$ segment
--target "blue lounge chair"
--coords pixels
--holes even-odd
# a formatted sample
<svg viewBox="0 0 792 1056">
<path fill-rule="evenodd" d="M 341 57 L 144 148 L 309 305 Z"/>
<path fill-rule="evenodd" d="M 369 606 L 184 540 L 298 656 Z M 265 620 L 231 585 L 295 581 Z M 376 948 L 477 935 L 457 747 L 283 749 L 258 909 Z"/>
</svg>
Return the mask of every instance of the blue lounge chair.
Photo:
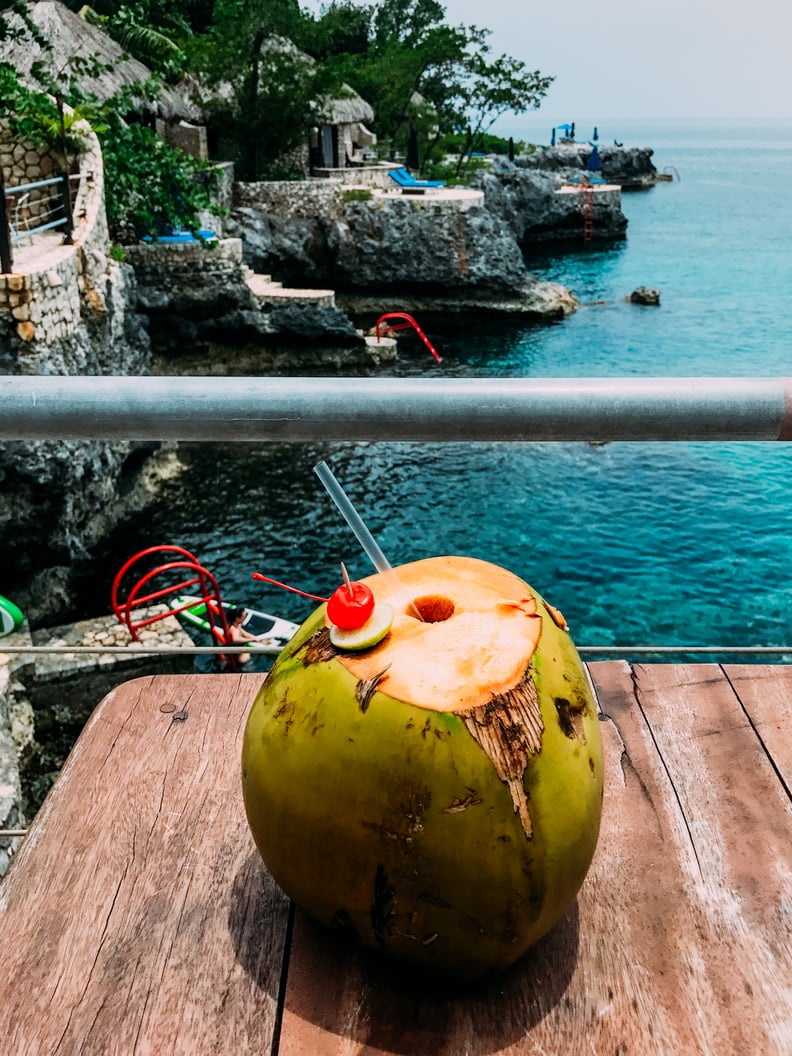
<svg viewBox="0 0 792 1056">
<path fill-rule="evenodd" d="M 178 243 L 199 242 L 216 241 L 218 236 L 213 231 L 206 229 L 199 230 L 194 234 L 189 231 L 183 231 L 180 229 L 168 229 L 168 232 L 160 234 L 155 239 L 150 236 L 143 236 L 142 241 L 147 242 L 157 241 L 163 243 Z"/>
<path fill-rule="evenodd" d="M 404 167 L 394 169 L 390 169 L 387 174 L 404 190 L 421 190 L 433 188 L 437 188 L 445 186 L 444 181 L 417 181 Z"/>
</svg>

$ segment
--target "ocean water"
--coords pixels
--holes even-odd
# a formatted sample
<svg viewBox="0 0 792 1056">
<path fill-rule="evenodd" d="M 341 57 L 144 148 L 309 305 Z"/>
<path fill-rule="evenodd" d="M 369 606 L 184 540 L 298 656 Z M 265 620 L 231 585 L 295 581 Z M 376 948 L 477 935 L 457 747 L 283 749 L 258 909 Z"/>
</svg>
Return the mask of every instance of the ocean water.
<svg viewBox="0 0 792 1056">
<path fill-rule="evenodd" d="M 333 591 L 342 559 L 357 577 L 371 568 L 311 470 L 319 458 L 328 460 L 394 565 L 433 554 L 457 553 L 478 556 L 512 568 L 564 612 L 579 645 L 613 647 L 612 656 L 628 655 L 632 645 L 684 646 L 789 646 L 792 655 L 792 445 L 671 443 L 443 445 L 330 444 L 194 446 L 184 450 L 191 468 L 168 489 L 160 503 L 108 541 L 92 572 L 93 584 L 108 578 L 137 547 L 172 542 L 189 548 L 217 575 L 226 598 L 302 620 L 312 604 L 249 579 L 254 569 L 317 594 Z M 537 276 L 569 286 L 584 305 L 575 315 L 550 326 L 509 322 L 460 326 L 452 317 L 419 319 L 445 360 L 438 368 L 419 344 L 405 339 L 394 375 L 421 375 L 439 370 L 450 376 L 771 376 L 792 374 L 792 213 L 787 190 L 792 168 L 792 126 L 689 123 L 635 127 L 606 122 L 599 131 L 629 144 L 653 146 L 657 169 L 673 171 L 680 178 L 622 198 L 629 225 L 624 243 L 543 253 L 529 262 Z M 661 290 L 660 308 L 639 307 L 624 300 L 641 283 Z"/>
</svg>

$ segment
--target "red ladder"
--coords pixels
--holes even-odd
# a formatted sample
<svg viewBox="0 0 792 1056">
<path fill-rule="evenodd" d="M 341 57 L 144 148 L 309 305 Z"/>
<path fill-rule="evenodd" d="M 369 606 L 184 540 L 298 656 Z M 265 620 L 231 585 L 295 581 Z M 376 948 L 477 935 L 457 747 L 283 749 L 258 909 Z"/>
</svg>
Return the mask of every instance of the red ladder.
<svg viewBox="0 0 792 1056">
<path fill-rule="evenodd" d="M 392 331 L 396 331 L 410 328 L 414 329 L 434 358 L 438 363 L 443 361 L 430 341 L 416 321 L 411 315 L 403 312 L 390 312 L 380 316 L 376 324 L 376 338 L 379 343 L 380 337 L 380 329 L 381 325 L 385 320 L 392 319 L 401 319 L 406 321 L 388 326 L 387 330 Z"/>
<path fill-rule="evenodd" d="M 231 644 L 231 638 L 218 583 L 214 576 L 200 564 L 192 554 L 181 547 L 167 545 L 146 548 L 133 556 L 121 567 L 114 580 L 111 592 L 111 604 L 117 619 L 128 628 L 133 641 L 139 641 L 138 630 L 192 607 L 199 601 L 206 604 L 206 616 L 213 634 L 222 643 Z M 185 593 L 197 586 L 198 590 L 190 603 L 167 609 L 163 612 L 143 615 L 140 611 L 156 601 L 161 601 L 169 595 Z M 132 568 L 145 563 L 145 571 L 136 571 L 134 585 L 128 589 Z M 156 589 L 151 589 L 157 579 L 167 584 Z M 156 562 L 159 557 L 173 558 L 162 563 Z M 235 657 L 229 656 L 231 667 L 236 665 Z"/>
</svg>

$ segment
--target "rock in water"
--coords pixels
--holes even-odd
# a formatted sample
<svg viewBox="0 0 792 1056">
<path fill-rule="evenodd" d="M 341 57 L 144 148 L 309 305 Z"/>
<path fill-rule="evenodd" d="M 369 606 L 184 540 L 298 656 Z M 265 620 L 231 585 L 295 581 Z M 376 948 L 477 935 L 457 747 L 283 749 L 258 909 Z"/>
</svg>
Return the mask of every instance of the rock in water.
<svg viewBox="0 0 792 1056">
<path fill-rule="evenodd" d="M 653 288 L 646 286 L 640 286 L 632 292 L 629 299 L 633 303 L 644 305 L 660 306 L 660 292 Z"/>
</svg>

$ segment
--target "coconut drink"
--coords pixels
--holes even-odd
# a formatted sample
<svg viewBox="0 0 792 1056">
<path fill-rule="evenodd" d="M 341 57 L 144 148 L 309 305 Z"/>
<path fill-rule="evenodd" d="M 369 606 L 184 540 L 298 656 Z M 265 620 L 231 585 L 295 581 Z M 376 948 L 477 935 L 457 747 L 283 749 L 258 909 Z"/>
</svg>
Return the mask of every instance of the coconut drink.
<svg viewBox="0 0 792 1056">
<path fill-rule="evenodd" d="M 269 870 L 284 892 L 313 917 L 372 949 L 467 980 L 497 973 L 518 960 L 565 912 L 581 886 L 595 850 L 601 813 L 603 774 L 602 750 L 595 699 L 563 617 L 516 574 L 475 558 L 447 556 L 418 561 L 342 586 L 329 602 L 319 606 L 280 655 L 253 703 L 244 735 L 242 773 L 245 808 L 254 839 Z"/>
</svg>

